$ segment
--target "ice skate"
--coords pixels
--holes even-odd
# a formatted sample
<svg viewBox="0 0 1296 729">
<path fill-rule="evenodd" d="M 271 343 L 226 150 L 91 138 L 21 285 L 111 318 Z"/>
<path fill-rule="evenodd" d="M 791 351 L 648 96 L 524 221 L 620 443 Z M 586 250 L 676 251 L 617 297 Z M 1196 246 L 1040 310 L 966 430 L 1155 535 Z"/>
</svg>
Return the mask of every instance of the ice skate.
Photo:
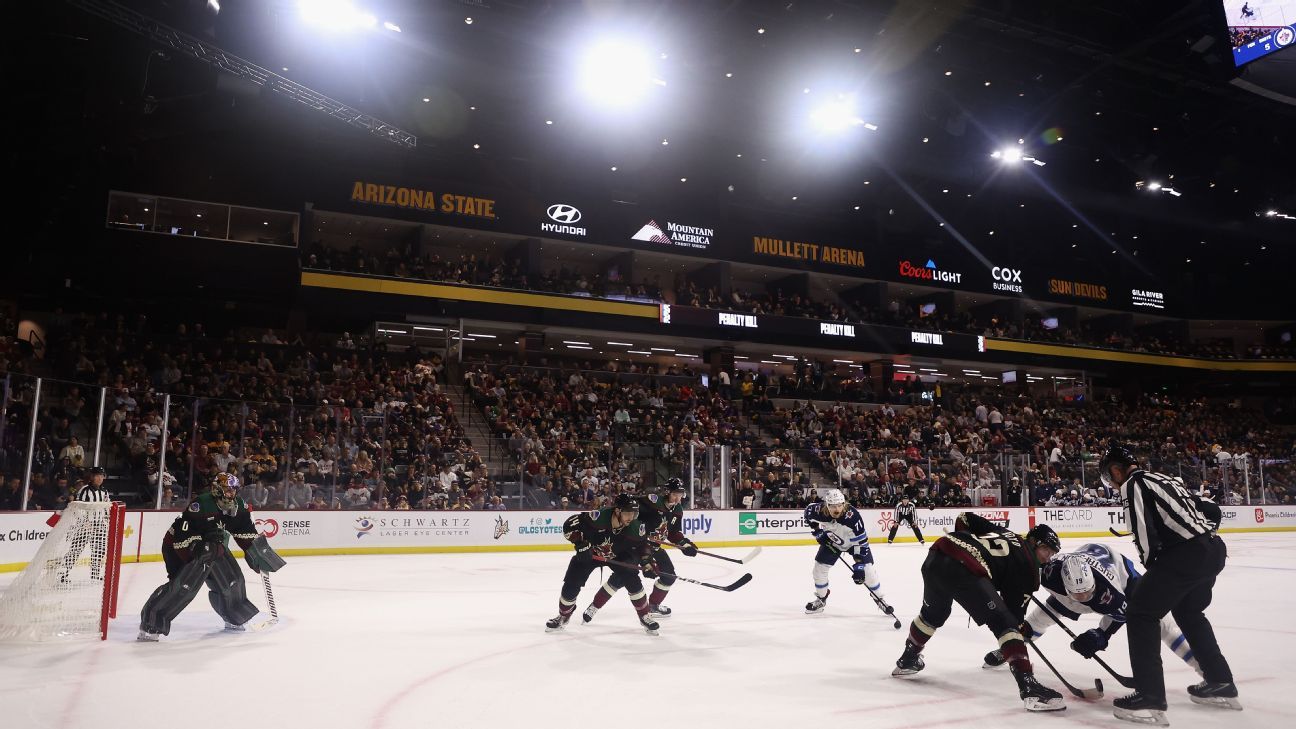
<svg viewBox="0 0 1296 729">
<path fill-rule="evenodd" d="M 569 616 L 560 615 L 550 619 L 546 623 L 546 632 L 556 632 L 564 629 L 570 618 Z"/>
<path fill-rule="evenodd" d="M 1241 710 L 1242 706 L 1238 700 L 1238 693 L 1235 685 L 1230 682 L 1215 682 L 1204 681 L 1186 688 L 1192 702 L 1199 704 L 1237 710 Z"/>
<path fill-rule="evenodd" d="M 1001 650 L 995 650 L 986 654 L 983 659 L 983 664 L 982 668 L 987 669 L 998 669 L 1003 667 L 1007 664 L 1006 659 L 1003 655 Z"/>
<path fill-rule="evenodd" d="M 896 667 L 892 672 L 892 677 L 903 677 L 913 675 L 921 671 L 925 668 L 925 664 L 919 648 L 911 641 L 906 641 L 904 651 L 901 656 L 896 662 Z"/>
<path fill-rule="evenodd" d="M 589 605 L 582 614 L 582 620 L 585 625 L 592 621 L 599 610 L 599 608 L 593 605 Z"/>
<path fill-rule="evenodd" d="M 806 614 L 817 614 L 823 612 L 826 604 L 826 601 L 831 593 L 829 589 L 823 597 L 816 596 L 812 601 L 806 604 L 805 609 Z"/>
<path fill-rule="evenodd" d="M 1060 711 L 1066 708 L 1062 694 L 1038 682 L 1034 675 L 1029 673 L 1023 673 L 1013 670 L 1013 675 L 1019 687 L 1019 694 L 1026 709 L 1033 712 Z"/>
<path fill-rule="evenodd" d="M 668 618 L 671 616 L 672 612 L 671 608 L 659 605 L 649 605 L 649 616 L 655 619 Z"/>
<path fill-rule="evenodd" d="M 1126 696 L 1116 699 L 1113 703 L 1113 715 L 1117 718 L 1135 723 L 1139 723 L 1160 726 L 1170 726 L 1165 716 L 1167 705 L 1164 700 L 1157 701 L 1145 696 L 1139 690 Z"/>
<path fill-rule="evenodd" d="M 137 641 L 142 642 L 158 642 L 161 634 L 149 632 L 143 629 L 142 628 L 137 636 Z"/>
<path fill-rule="evenodd" d="M 640 622 L 648 635 L 655 636 L 659 635 L 659 624 L 649 615 L 645 614 L 645 615 L 640 616 Z"/>
</svg>

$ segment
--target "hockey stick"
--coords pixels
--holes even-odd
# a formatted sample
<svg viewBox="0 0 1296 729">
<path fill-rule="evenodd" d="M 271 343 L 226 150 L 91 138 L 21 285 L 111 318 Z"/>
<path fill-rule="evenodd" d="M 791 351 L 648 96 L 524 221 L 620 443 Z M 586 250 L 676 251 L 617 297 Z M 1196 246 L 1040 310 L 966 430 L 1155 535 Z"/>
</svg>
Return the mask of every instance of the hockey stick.
<svg viewBox="0 0 1296 729">
<path fill-rule="evenodd" d="M 1127 532 L 1123 533 L 1118 531 L 1113 527 L 1109 527 L 1109 531 L 1113 536 L 1120 537 L 1127 537 L 1132 535 L 1132 532 Z"/>
<path fill-rule="evenodd" d="M 1104 661 L 1096 655 L 1088 656 L 1093 659 L 1124 687 L 1133 689 L 1137 687 L 1132 678 L 1124 676 L 1116 672 Z M 1066 624 L 1042 603 L 1032 595 L 1031 600 L 1060 627 L 1074 640 L 1078 637 Z"/>
<path fill-rule="evenodd" d="M 894 608 L 890 605 L 865 583 L 856 583 L 864 586 L 879 609 L 885 614 L 891 617 L 894 622 L 893 627 L 898 630 L 902 628 L 902 624 L 900 620 L 894 616 Z M 853 566 L 845 560 L 843 554 L 839 552 L 838 555 L 839 561 L 844 564 L 853 571 Z"/>
<path fill-rule="evenodd" d="M 743 575 L 737 580 L 729 585 L 717 585 L 661 571 L 655 571 L 658 576 L 672 577 L 678 580 L 714 589 L 730 592 L 738 589 L 752 580 L 752 575 L 748 573 Z M 617 566 L 638 571 L 642 567 L 637 564 L 601 558 L 595 555 L 594 560 L 609 566 Z"/>
<path fill-rule="evenodd" d="M 762 547 L 757 546 L 742 559 L 737 559 L 698 549 L 697 554 L 706 556 L 738 564 L 747 564 L 754 560 L 762 551 Z M 679 546 L 669 542 L 650 540 L 654 545 L 663 547 L 668 546 L 679 549 Z"/>
<path fill-rule="evenodd" d="M 1102 698 L 1103 694 L 1103 687 L 1100 679 L 1094 679 L 1095 688 L 1091 689 L 1080 689 L 1068 682 L 1053 665 L 1031 639 L 1023 637 L 1024 641 L 1033 649 L 1040 658 L 1071 693 L 1075 696 L 1091 700 Z"/>
<path fill-rule="evenodd" d="M 271 616 L 271 619 L 264 624 L 268 625 L 278 624 L 279 616 L 268 573 L 260 572 L 267 602 Z"/>
</svg>

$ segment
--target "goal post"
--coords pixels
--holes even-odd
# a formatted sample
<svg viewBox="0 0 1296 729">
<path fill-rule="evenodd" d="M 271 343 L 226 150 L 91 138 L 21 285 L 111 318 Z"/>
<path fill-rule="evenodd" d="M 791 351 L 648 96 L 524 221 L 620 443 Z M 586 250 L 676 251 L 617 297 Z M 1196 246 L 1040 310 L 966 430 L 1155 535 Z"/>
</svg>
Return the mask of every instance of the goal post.
<svg viewBox="0 0 1296 729">
<path fill-rule="evenodd" d="M 119 583 L 125 508 L 122 502 L 72 502 L 62 513 L 30 562 L 0 596 L 0 641 L 45 641 L 96 637 L 106 640 L 109 619 L 115 616 Z"/>
</svg>

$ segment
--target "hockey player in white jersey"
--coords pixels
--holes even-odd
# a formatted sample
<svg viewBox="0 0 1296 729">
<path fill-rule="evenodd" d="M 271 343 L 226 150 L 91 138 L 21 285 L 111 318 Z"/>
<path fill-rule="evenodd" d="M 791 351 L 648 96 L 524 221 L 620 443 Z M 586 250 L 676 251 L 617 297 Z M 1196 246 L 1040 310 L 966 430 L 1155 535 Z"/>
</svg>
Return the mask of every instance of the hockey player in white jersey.
<svg viewBox="0 0 1296 729">
<path fill-rule="evenodd" d="M 1142 575 L 1129 559 L 1101 544 L 1090 543 L 1081 546 L 1077 551 L 1061 555 L 1041 567 L 1041 585 L 1050 593 L 1044 604 L 1055 615 L 1077 621 L 1082 614 L 1095 613 L 1101 616 L 1099 627 L 1080 633 L 1071 644 L 1072 649 L 1088 659 L 1106 648 L 1110 639 L 1125 623 L 1126 597 Z M 1163 642 L 1201 676 L 1202 672 L 1184 636 L 1169 615 L 1160 622 Z M 1027 616 L 1026 622 L 1031 630 L 1033 638 L 1037 638 L 1054 623 L 1039 606 L 1035 605 Z M 997 667 L 1003 664 L 1003 658 L 998 650 L 985 656 L 986 667 Z"/>
<path fill-rule="evenodd" d="M 813 571 L 814 599 L 804 607 L 808 615 L 822 612 L 830 592 L 828 576 L 830 568 L 838 562 L 840 553 L 848 553 L 853 557 L 852 577 L 856 584 L 865 584 L 878 598 L 882 598 L 881 585 L 874 563 L 862 517 L 859 511 L 847 503 L 841 490 L 829 489 L 823 493 L 822 500 L 806 507 L 804 517 L 820 545 L 816 555 Z"/>
</svg>

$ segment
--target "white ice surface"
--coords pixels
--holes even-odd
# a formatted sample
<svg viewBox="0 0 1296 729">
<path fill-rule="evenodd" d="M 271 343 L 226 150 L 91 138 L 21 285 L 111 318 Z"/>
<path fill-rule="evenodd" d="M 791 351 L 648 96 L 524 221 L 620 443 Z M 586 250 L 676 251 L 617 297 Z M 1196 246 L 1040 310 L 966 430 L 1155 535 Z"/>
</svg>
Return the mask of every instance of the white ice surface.
<svg viewBox="0 0 1296 729">
<path fill-rule="evenodd" d="M 907 681 L 889 676 L 920 598 L 922 546 L 874 544 L 884 590 L 905 623 L 896 631 L 841 568 L 834 568 L 828 611 L 815 617 L 802 614 L 810 594 L 812 547 L 769 547 L 746 568 L 707 558 L 674 558 L 681 574 L 725 584 L 749 569 L 755 580 L 732 594 L 679 583 L 669 597 L 676 616 L 664 621 L 660 637 L 644 635 L 622 591 L 588 627 L 575 620 L 563 633 L 545 634 L 543 622 L 554 614 L 567 552 L 294 558 L 273 580 L 283 623 L 260 633 L 226 634 L 203 594 L 176 620 L 171 635 L 156 644 L 135 643 L 136 613 L 165 573 L 160 562 L 124 566 L 120 616 L 112 625 L 109 641 L 52 646 L 0 646 L 0 725 L 7 728 L 198 729 L 513 727 L 579 729 L 629 721 L 631 726 L 773 728 L 856 725 L 879 728 L 996 725 L 1000 727 L 1130 726 L 1111 717 L 1110 699 L 1125 692 L 1096 665 L 1068 651 L 1066 635 L 1055 628 L 1041 640 L 1054 663 L 1078 686 L 1102 677 L 1108 697 L 1095 703 L 1071 698 L 1062 714 L 1032 715 L 1022 709 L 1009 673 L 981 669 L 981 656 L 995 644 L 987 629 L 970 626 L 959 608 L 927 647 L 925 672 Z M 1182 688 L 1197 679 L 1175 656 L 1164 652 L 1172 727 L 1296 727 L 1296 534 L 1227 535 L 1231 556 L 1208 613 L 1240 686 L 1243 713 L 1191 705 Z M 1123 631 L 1103 655 L 1120 671 L 1129 668 Z M 596 572 L 579 599 L 583 610 L 598 584 Z M 1037 672 L 1048 686 L 1062 687 L 1038 660 Z M 259 579 L 247 584 L 255 603 L 263 603 Z M 1131 545 L 1105 539 L 1128 553 Z"/>
</svg>

